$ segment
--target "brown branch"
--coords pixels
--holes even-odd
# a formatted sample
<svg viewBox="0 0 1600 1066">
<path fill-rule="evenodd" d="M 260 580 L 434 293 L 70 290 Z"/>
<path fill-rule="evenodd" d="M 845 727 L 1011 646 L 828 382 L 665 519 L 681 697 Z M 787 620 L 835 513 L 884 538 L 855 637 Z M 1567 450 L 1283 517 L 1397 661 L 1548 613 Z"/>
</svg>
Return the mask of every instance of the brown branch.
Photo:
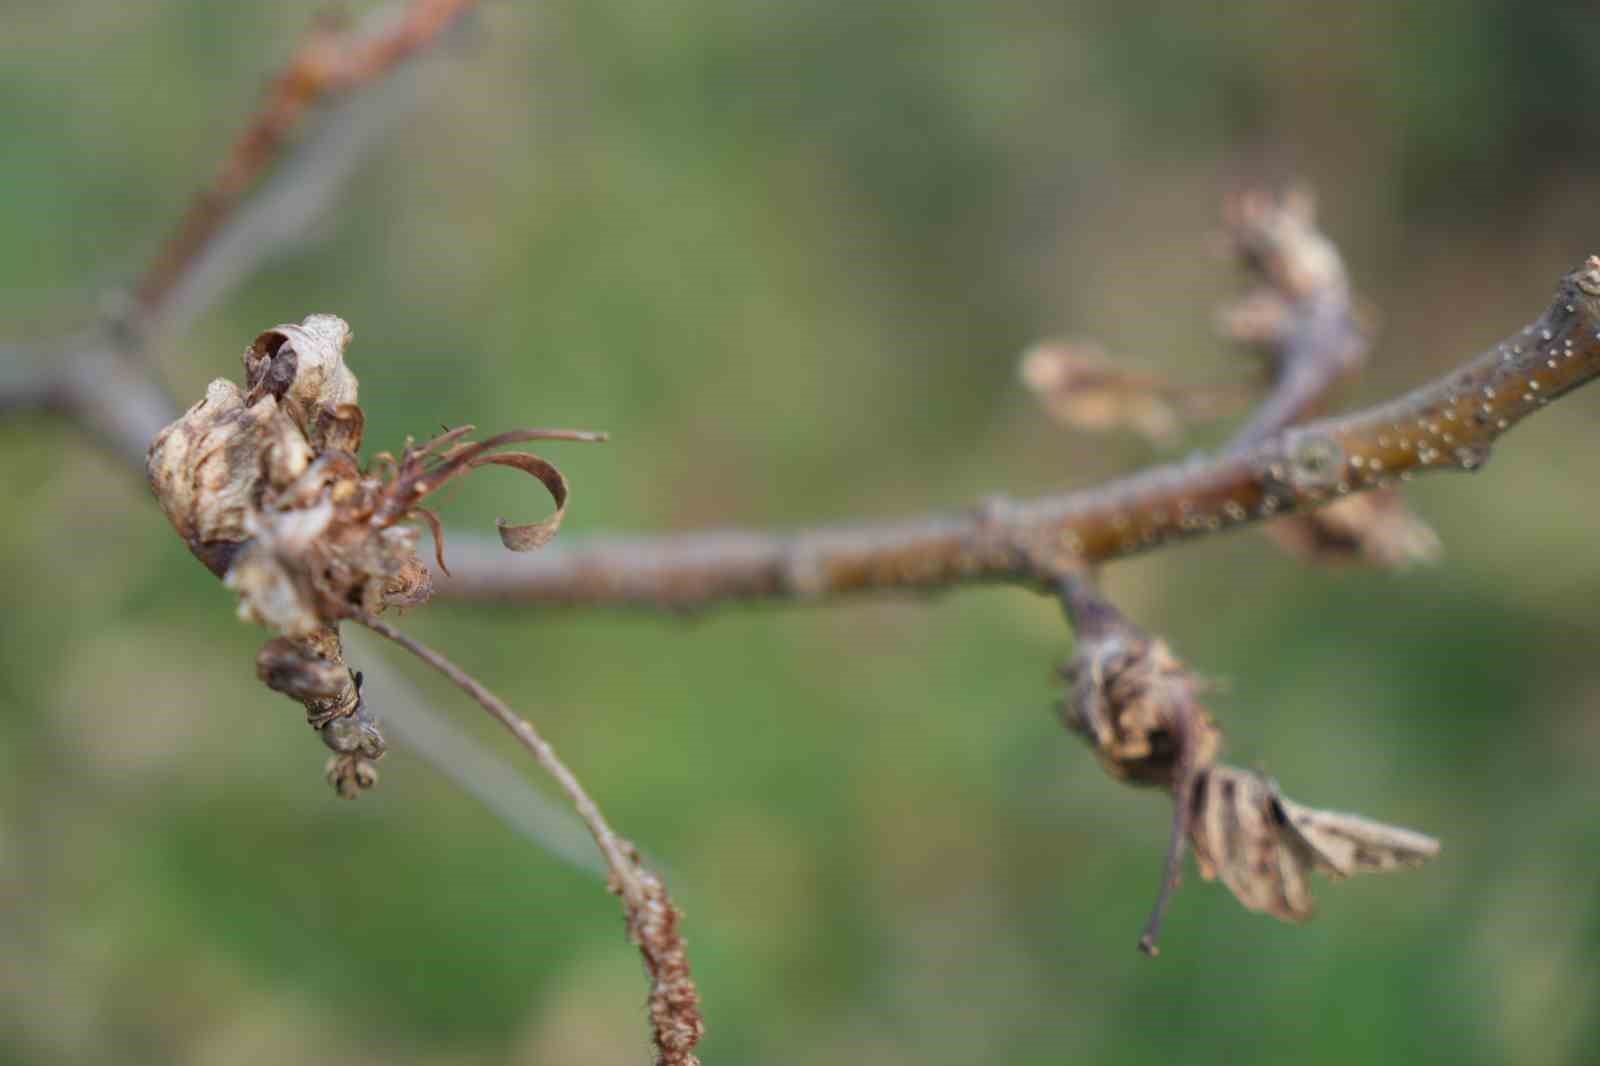
<svg viewBox="0 0 1600 1066">
<path fill-rule="evenodd" d="M 129 358 L 117 347 L 114 335 L 103 331 L 92 331 L 57 343 L 31 348 L 18 345 L 0 346 L 0 416 L 29 411 L 44 411 L 63 415 L 87 431 L 98 443 L 133 467 L 142 471 L 146 449 L 158 431 L 178 414 L 177 403 L 153 370 Z"/>
<path fill-rule="evenodd" d="M 1223 331 L 1240 343 L 1265 350 L 1272 360 L 1273 389 L 1230 443 L 1230 450 L 1247 450 L 1294 424 L 1321 412 L 1336 385 L 1355 376 L 1365 361 L 1371 333 L 1354 310 L 1346 269 L 1335 245 L 1315 227 L 1312 198 L 1303 189 L 1278 197 L 1254 191 L 1231 197 L 1224 212 L 1238 257 L 1260 282 L 1257 288 L 1219 315 Z M 1263 531 L 1281 548 L 1310 561 L 1330 564 L 1357 560 L 1395 567 L 1433 558 L 1440 544 L 1430 527 L 1410 511 L 1399 491 L 1389 488 L 1349 497 L 1321 509 L 1269 521 Z"/>
<path fill-rule="evenodd" d="M 453 542 L 451 576 L 435 578 L 439 594 L 458 599 L 624 605 L 686 610 L 728 600 L 777 599 L 817 600 L 884 589 L 930 590 L 979 581 L 1043 585 L 1060 562 L 1094 564 L 1320 505 L 1437 470 L 1477 471 L 1487 460 L 1493 443 L 1515 423 L 1600 374 L 1600 256 L 1562 279 L 1553 304 L 1538 320 L 1479 357 L 1404 396 L 1357 412 L 1283 429 L 1247 447 L 1158 467 L 1090 489 L 1018 502 L 994 499 L 969 512 L 876 524 L 832 526 L 789 533 L 725 531 L 555 547 L 536 557 L 512 558 L 459 535 Z"/>
<path fill-rule="evenodd" d="M 635 846 L 615 833 L 581 783 L 535 728 L 474 678 L 435 651 L 375 617 L 358 613 L 352 619 L 407 650 L 458 686 L 502 724 L 523 745 L 566 794 L 592 834 L 609 870 L 611 888 L 624 902 L 630 936 L 639 947 L 651 979 L 650 1012 L 658 1066 L 698 1066 L 699 1060 L 692 1050 L 703 1034 L 704 1026 L 683 940 L 678 930 L 681 917 L 658 877 L 642 864 Z"/>
<path fill-rule="evenodd" d="M 1266 348 L 1274 363 L 1274 388 L 1230 443 L 1230 450 L 1246 451 L 1293 424 L 1317 413 L 1338 380 L 1357 371 L 1366 359 L 1368 338 L 1354 311 L 1346 269 L 1335 245 L 1314 226 L 1314 203 L 1308 191 L 1297 188 L 1280 197 L 1255 189 L 1230 197 L 1223 210 L 1228 231 L 1240 260 L 1258 277 L 1261 286 L 1221 314 L 1222 328 L 1237 341 Z"/>
<path fill-rule="evenodd" d="M 210 186 L 200 194 L 136 286 L 133 304 L 121 321 L 46 345 L 0 347 L 0 415 L 32 410 L 53 411 L 74 420 L 113 453 L 142 467 L 145 450 L 156 433 L 180 412 L 156 371 L 137 358 L 142 339 L 172 329 L 222 296 L 276 248 L 297 238 L 309 220 L 334 197 L 343 180 L 377 141 L 385 101 L 381 95 L 407 63 L 422 54 L 477 5 L 475 0 L 414 0 L 404 7 L 381 7 L 354 29 L 342 30 L 326 20 L 314 25 L 299 49 L 269 87 L 261 107 L 231 149 Z M 296 144 L 293 137 L 319 105 L 340 101 L 310 139 Z M 261 180 L 276 165 L 274 181 Z"/>
<path fill-rule="evenodd" d="M 282 71 L 272 81 L 256 114 L 234 143 L 210 185 L 197 196 L 182 221 L 134 289 L 139 310 L 149 318 L 163 305 L 209 245 L 216 239 L 246 195 L 287 149 L 297 128 L 315 107 L 374 81 L 426 48 L 476 4 L 476 0 L 415 0 L 396 17 L 386 10 L 377 24 L 346 31 L 326 18 L 315 23 Z"/>
</svg>

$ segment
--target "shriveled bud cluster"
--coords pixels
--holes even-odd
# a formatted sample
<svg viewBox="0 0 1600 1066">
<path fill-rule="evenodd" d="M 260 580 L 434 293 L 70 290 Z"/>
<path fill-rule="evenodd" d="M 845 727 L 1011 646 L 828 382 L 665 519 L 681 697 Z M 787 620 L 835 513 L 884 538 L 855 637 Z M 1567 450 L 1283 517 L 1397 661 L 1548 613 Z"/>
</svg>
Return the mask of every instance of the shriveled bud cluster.
<svg viewBox="0 0 1600 1066">
<path fill-rule="evenodd" d="M 282 325 L 261 333 L 244 353 L 245 387 L 220 378 L 208 387 L 206 397 L 155 437 L 146 466 L 155 496 L 189 549 L 239 597 L 238 614 L 279 634 L 258 656 L 258 676 L 270 687 L 300 702 L 334 756 L 328 774 L 341 795 L 352 796 L 377 781 L 372 763 L 384 753 L 382 734 L 360 696 L 359 676 L 346 667 L 337 625 L 342 618 L 375 616 L 388 607 L 420 605 L 432 592 L 430 573 L 415 552 L 422 532 L 411 520 L 428 523 L 443 564 L 438 522 L 420 503 L 452 478 L 485 464 L 512 466 L 538 477 L 557 502 L 555 515 L 527 526 L 500 525 L 502 540 L 511 550 L 528 550 L 549 541 L 562 521 L 567 483 L 551 464 L 525 453 L 486 454 L 493 446 L 535 439 L 598 440 L 604 436 L 569 431 L 517 430 L 479 443 L 463 440 L 471 426 L 450 430 L 418 448 L 409 441 L 399 458 L 383 453 L 365 470 L 357 459 L 366 420 L 357 402 L 358 381 L 343 361 L 352 334 L 343 319 L 314 314 L 298 325 Z"/>
<path fill-rule="evenodd" d="M 1080 577 L 1069 577 L 1060 584 L 1064 605 L 1078 632 L 1078 649 L 1063 673 L 1071 688 L 1061 710 L 1066 725 L 1086 738 L 1109 773 L 1132 784 L 1159 785 L 1173 793 L 1174 815 L 1162 888 L 1139 943 L 1143 951 L 1154 956 L 1163 917 L 1179 878 L 1185 847 L 1193 846 L 1203 879 L 1222 881 L 1245 907 L 1294 922 L 1306 921 L 1315 910 L 1308 881 L 1313 870 L 1337 880 L 1361 871 L 1380 871 L 1418 865 L 1438 852 L 1438 842 L 1425 835 L 1356 816 L 1306 807 L 1284 797 L 1274 781 L 1259 774 L 1218 763 L 1223 735 L 1197 697 L 1203 685 L 1172 653 L 1163 641 L 1146 636 Z"/>
<path fill-rule="evenodd" d="M 1181 757 L 1187 755 L 1191 767 L 1205 767 L 1215 760 L 1221 745 L 1221 732 L 1196 698 L 1203 684 L 1173 655 L 1165 642 L 1118 629 L 1080 642 L 1077 655 L 1062 671 L 1071 689 L 1061 709 L 1067 725 L 1086 739 L 1109 774 L 1136 783 L 1176 789 Z"/>
</svg>

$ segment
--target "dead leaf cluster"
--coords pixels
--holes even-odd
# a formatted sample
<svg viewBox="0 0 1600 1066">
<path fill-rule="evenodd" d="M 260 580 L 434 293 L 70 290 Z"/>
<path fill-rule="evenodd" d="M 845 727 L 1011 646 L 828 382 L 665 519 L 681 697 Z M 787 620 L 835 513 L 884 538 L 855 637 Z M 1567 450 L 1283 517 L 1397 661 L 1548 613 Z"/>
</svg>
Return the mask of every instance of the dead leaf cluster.
<svg viewBox="0 0 1600 1066">
<path fill-rule="evenodd" d="M 388 608 L 420 605 L 433 591 L 430 572 L 417 555 L 422 523 L 431 529 L 442 568 L 443 548 L 439 522 L 421 503 L 447 483 L 484 465 L 510 466 L 540 479 L 557 504 L 554 515 L 527 525 L 499 524 L 502 541 L 514 552 L 535 549 L 552 539 L 565 513 L 568 485 L 554 466 L 533 454 L 491 452 L 495 447 L 537 439 L 598 440 L 602 435 L 563 430 L 518 430 L 478 442 L 467 440 L 471 425 L 446 431 L 420 446 L 408 441 L 399 457 L 381 452 L 365 468 L 358 458 L 365 427 L 356 378 L 343 360 L 352 332 L 336 315 L 315 315 L 262 332 L 244 352 L 245 387 L 221 378 L 209 384 L 205 398 L 157 435 L 147 457 L 147 475 L 158 501 L 189 549 L 238 596 L 240 618 L 262 624 L 278 635 L 257 656 L 261 681 L 304 705 L 309 723 L 335 753 L 327 774 L 341 795 L 353 796 L 377 781 L 373 764 L 384 752 L 381 730 L 361 699 L 359 677 L 345 663 L 338 627 L 342 618 L 376 616 Z"/>
<path fill-rule="evenodd" d="M 1061 708 L 1066 724 L 1086 740 L 1110 774 L 1129 783 L 1161 786 L 1174 796 L 1174 817 L 1164 884 L 1140 944 L 1153 955 L 1170 892 L 1178 883 L 1185 844 L 1193 847 L 1202 878 L 1222 881 L 1245 907 L 1297 923 L 1315 913 L 1308 881 L 1313 870 L 1337 880 L 1358 872 L 1416 866 L 1438 852 L 1438 841 L 1425 835 L 1356 816 L 1303 806 L 1283 796 L 1276 783 L 1260 774 L 1217 763 L 1224 735 L 1197 696 L 1206 688 L 1172 653 L 1164 641 L 1146 637 L 1102 601 L 1100 618 L 1080 627 L 1080 646 L 1063 673 L 1071 689 Z"/>
</svg>

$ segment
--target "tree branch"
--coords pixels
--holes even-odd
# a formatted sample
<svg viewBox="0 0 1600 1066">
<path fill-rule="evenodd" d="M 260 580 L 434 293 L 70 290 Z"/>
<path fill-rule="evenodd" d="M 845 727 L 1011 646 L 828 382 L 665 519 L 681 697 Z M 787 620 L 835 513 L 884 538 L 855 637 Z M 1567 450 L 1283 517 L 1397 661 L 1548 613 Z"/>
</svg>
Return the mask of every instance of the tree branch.
<svg viewBox="0 0 1600 1066">
<path fill-rule="evenodd" d="M 1255 189 L 1230 197 L 1224 207 L 1225 222 L 1239 259 L 1259 278 L 1260 287 L 1220 315 L 1224 332 L 1240 343 L 1265 347 L 1275 363 L 1274 387 L 1230 443 L 1229 451 L 1245 451 L 1317 412 L 1340 379 L 1357 371 L 1365 361 L 1369 340 L 1354 312 L 1347 273 L 1336 246 L 1314 226 L 1314 200 L 1305 188 L 1295 188 L 1280 198 Z"/>
<path fill-rule="evenodd" d="M 1515 423 L 1600 374 L 1600 257 L 1595 257 L 1561 280 L 1554 302 L 1538 320 L 1479 357 L 1404 396 L 1357 412 L 1283 429 L 1215 456 L 1202 455 L 1079 491 L 1016 502 L 997 497 L 966 513 L 779 533 L 734 530 L 552 547 L 536 557 L 510 557 L 489 549 L 484 539 L 453 538 L 450 576 L 436 575 L 437 593 L 454 599 L 620 605 L 686 610 L 729 600 L 784 599 L 815 601 L 877 589 L 930 590 L 979 581 L 1043 585 L 1065 560 L 1091 565 L 1285 514 L 1321 507 L 1342 497 L 1436 471 L 1476 471 L 1487 461 L 1493 443 Z"/>
<path fill-rule="evenodd" d="M 139 358 L 141 345 L 153 336 L 171 334 L 223 296 L 275 252 L 299 240 L 401 111 L 394 95 L 406 87 L 400 74 L 476 7 L 476 0 L 416 0 L 408 5 L 379 8 L 353 29 L 343 30 L 326 21 L 314 26 L 272 85 L 209 187 L 200 194 L 134 289 L 134 300 L 120 320 L 47 345 L 0 347 L 0 415 L 32 410 L 54 411 L 75 421 L 111 452 L 141 468 L 149 441 L 181 411 L 154 369 Z M 303 143 L 293 139 L 319 105 L 334 104 Z"/>
<path fill-rule="evenodd" d="M 248 273 L 271 246 L 295 240 L 304 225 L 370 147 L 373 139 L 358 135 L 377 123 L 339 121 L 345 116 L 333 115 L 323 126 L 341 134 L 331 141 L 319 140 L 318 150 L 299 153 L 302 159 L 315 161 L 320 181 L 303 172 L 279 188 L 292 194 L 275 196 L 277 227 L 244 227 L 258 238 L 241 245 L 224 239 L 246 197 L 293 143 L 293 134 L 315 108 L 384 81 L 408 60 L 420 54 L 476 6 L 476 0 L 416 0 L 403 8 L 380 8 L 353 30 L 345 30 L 326 17 L 313 25 L 294 54 L 270 85 L 260 107 L 230 149 L 212 182 L 196 197 L 185 216 L 134 288 L 136 312 L 142 321 L 157 318 L 170 303 L 210 302 L 174 298 L 193 286 L 205 290 L 205 274 L 217 269 L 230 283 Z M 248 249 L 252 261 L 225 263 L 216 248 Z"/>
</svg>

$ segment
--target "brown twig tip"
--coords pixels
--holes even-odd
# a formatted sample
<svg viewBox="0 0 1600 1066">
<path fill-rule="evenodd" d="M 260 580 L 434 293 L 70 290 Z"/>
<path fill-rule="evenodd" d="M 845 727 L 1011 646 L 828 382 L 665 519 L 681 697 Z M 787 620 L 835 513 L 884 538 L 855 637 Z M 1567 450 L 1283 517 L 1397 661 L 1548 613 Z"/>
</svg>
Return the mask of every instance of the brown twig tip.
<svg viewBox="0 0 1600 1066">
<path fill-rule="evenodd" d="M 1577 284 L 1586 292 L 1591 295 L 1600 296 L 1600 255 L 1590 255 L 1586 259 L 1582 270 L 1576 279 Z"/>
<path fill-rule="evenodd" d="M 1336 246 L 1316 227 L 1315 197 L 1307 185 L 1293 185 L 1279 194 L 1263 188 L 1245 188 L 1224 199 L 1224 226 L 1240 257 L 1270 286 L 1291 300 L 1334 291 L 1343 292 L 1347 285 L 1347 274 Z"/>
<path fill-rule="evenodd" d="M 658 877 L 639 863 L 636 851 L 630 845 L 626 848 L 634 863 L 640 899 L 628 901 L 619 884 L 613 881 L 612 890 L 624 897 L 630 937 L 639 948 L 650 980 L 649 1011 L 657 1053 L 656 1066 L 699 1066 L 700 1059 L 692 1052 L 704 1035 L 705 1027 L 697 988 L 691 974 L 686 944 L 679 931 L 682 915 L 670 899 Z"/>
</svg>

